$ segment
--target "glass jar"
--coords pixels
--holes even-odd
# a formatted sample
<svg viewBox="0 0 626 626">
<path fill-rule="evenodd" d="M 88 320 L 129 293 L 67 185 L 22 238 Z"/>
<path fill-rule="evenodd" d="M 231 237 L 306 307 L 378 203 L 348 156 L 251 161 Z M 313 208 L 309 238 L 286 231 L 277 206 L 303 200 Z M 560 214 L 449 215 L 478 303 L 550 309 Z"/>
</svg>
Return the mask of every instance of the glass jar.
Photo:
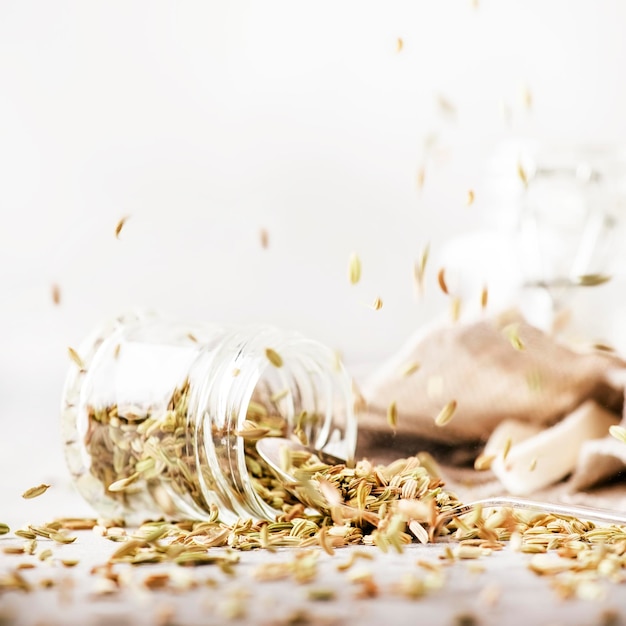
<svg viewBox="0 0 626 626">
<path fill-rule="evenodd" d="M 606 290 L 587 289 L 621 273 L 624 259 L 620 243 L 625 235 L 626 195 L 626 149 L 618 145 L 605 145 L 519 141 L 501 147 L 494 158 L 489 176 L 491 219 L 505 225 L 512 236 L 510 253 L 515 255 L 523 311 L 531 323 L 547 330 L 555 330 L 565 317 L 582 310 L 604 308 L 599 299 Z"/>
<path fill-rule="evenodd" d="M 351 380 L 333 350 L 293 332 L 284 332 L 271 327 L 226 328 L 212 325 L 182 325 L 147 315 L 127 315 L 114 320 L 90 336 L 77 352 L 66 380 L 62 408 L 62 431 L 67 462 L 80 493 L 103 516 L 124 518 L 131 523 L 157 517 L 207 519 L 218 509 L 223 522 L 232 523 L 238 516 L 273 520 L 283 505 L 281 486 L 260 467 L 254 442 L 261 436 L 297 437 L 304 444 L 350 460 L 354 455 L 357 431 Z"/>
</svg>

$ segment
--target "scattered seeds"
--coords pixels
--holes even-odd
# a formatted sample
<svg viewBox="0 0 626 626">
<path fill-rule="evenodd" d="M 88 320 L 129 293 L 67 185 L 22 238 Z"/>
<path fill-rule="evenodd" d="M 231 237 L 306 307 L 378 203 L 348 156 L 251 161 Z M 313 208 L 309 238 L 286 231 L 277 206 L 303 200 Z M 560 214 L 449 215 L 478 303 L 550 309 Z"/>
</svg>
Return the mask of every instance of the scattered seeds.
<svg viewBox="0 0 626 626">
<path fill-rule="evenodd" d="M 383 306 L 383 302 L 381 298 L 380 297 L 376 297 L 372 305 L 371 306 L 373 310 L 380 310 Z"/>
<path fill-rule="evenodd" d="M 37 486 L 28 489 L 22 493 L 22 498 L 27 499 L 31 499 L 39 496 L 46 492 L 50 485 L 43 483 Z"/>
<path fill-rule="evenodd" d="M 129 217 L 130 216 L 123 216 L 117 223 L 115 229 L 115 236 L 118 240 L 121 232 L 125 224 Z"/>
<path fill-rule="evenodd" d="M 32 540 L 36 538 L 36 534 L 29 530 L 17 529 L 14 534 L 19 537 L 29 540 Z M 1 532 L 0 530 L 0 534 L 4 534 Z"/>
<path fill-rule="evenodd" d="M 467 206 L 471 206 L 474 202 L 475 198 L 475 192 L 471 189 L 470 189 L 466 192 L 466 196 L 465 203 Z"/>
<path fill-rule="evenodd" d="M 38 559 L 41 561 L 45 561 L 53 557 L 53 553 L 51 549 L 43 549 L 38 555 Z"/>
<path fill-rule="evenodd" d="M 310 588 L 307 593 L 308 599 L 312 601 L 323 601 L 321 602 L 331 601 L 336 599 L 336 594 L 334 590 L 330 588 Z"/>
<path fill-rule="evenodd" d="M 283 363 L 283 359 L 276 351 L 271 348 L 266 348 L 265 353 L 267 358 L 271 364 L 278 368 L 282 367 Z"/>
<path fill-rule="evenodd" d="M 444 406 L 440 412 L 435 419 L 435 425 L 442 427 L 450 422 L 454 416 L 457 407 L 457 403 L 454 399 Z"/>
<path fill-rule="evenodd" d="M 348 275 L 350 283 L 354 285 L 358 283 L 361 277 L 361 263 L 360 259 L 356 253 L 351 253 L 349 260 L 348 271 Z"/>
<path fill-rule="evenodd" d="M 398 53 L 402 51 L 403 49 L 404 43 L 402 38 L 400 37 L 398 37 L 396 43 L 396 52 Z"/>
<path fill-rule="evenodd" d="M 531 472 L 535 470 L 537 465 L 537 459 L 536 457 L 532 459 L 529 466 L 529 471 Z"/>
<path fill-rule="evenodd" d="M 0 524 L 0 535 L 2 535 L 6 534 L 10 532 L 10 528 L 7 524 L 1 523 Z"/>
</svg>

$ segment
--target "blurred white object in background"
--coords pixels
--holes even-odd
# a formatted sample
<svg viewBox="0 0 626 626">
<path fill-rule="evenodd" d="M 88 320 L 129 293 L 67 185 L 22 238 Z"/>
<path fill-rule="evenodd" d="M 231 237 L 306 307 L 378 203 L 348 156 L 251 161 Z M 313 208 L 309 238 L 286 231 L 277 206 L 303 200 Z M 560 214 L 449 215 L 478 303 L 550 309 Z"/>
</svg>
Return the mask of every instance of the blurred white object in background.
<svg viewBox="0 0 626 626">
<path fill-rule="evenodd" d="M 625 236 L 626 196 L 626 150 L 616 145 L 552 144 L 526 141 L 507 144 L 496 152 L 487 182 L 490 194 L 487 211 L 498 228 L 490 232 L 478 232 L 455 239 L 446 246 L 442 255 L 448 281 L 455 280 L 459 294 L 475 306 L 478 301 L 474 294 L 484 285 L 489 285 L 490 305 L 496 309 L 514 304 L 520 307 L 528 320 L 538 327 L 589 341 L 596 338 L 625 345 L 626 332 L 620 331 L 619 312 L 625 312 L 619 297 L 620 269 L 623 265 L 624 251 L 619 244 Z"/>
</svg>

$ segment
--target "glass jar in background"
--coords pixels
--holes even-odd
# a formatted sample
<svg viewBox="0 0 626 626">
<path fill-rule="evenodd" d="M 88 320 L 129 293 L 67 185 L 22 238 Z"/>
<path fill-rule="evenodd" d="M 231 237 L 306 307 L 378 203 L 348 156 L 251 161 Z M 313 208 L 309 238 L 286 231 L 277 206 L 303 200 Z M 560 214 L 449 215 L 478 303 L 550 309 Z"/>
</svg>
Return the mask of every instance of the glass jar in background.
<svg viewBox="0 0 626 626">
<path fill-rule="evenodd" d="M 357 424 L 354 412 L 351 380 L 331 349 L 295 333 L 264 327 L 234 329 L 208 325 L 194 326 L 168 322 L 153 316 L 129 315 L 117 319 L 95 332 L 79 349 L 66 380 L 62 409 L 62 432 L 67 462 L 80 494 L 103 516 L 124 518 L 131 523 L 157 517 L 209 519 L 217 506 L 222 520 L 228 524 L 240 516 L 274 520 L 283 505 L 281 485 L 260 466 L 254 442 L 264 436 L 294 436 L 307 445 L 350 460 L 355 453 Z"/>
<path fill-rule="evenodd" d="M 547 330 L 557 330 L 581 312 L 596 310 L 609 290 L 602 283 L 610 277 L 619 279 L 623 251 L 619 244 L 624 235 L 624 217 L 626 213 L 626 150 L 619 146 L 530 142 L 515 142 L 502 147 L 496 154 L 488 175 L 490 214 L 511 235 L 520 285 L 520 306 L 529 321 Z M 594 320 L 578 319 L 578 326 L 584 326 Z"/>
</svg>

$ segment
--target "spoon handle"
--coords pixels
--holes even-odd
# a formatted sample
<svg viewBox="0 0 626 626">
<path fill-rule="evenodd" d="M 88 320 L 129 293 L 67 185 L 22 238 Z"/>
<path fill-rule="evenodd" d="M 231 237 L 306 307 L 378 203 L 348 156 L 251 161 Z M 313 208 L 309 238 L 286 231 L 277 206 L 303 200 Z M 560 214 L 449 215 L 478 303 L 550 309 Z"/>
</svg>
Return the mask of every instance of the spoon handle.
<svg viewBox="0 0 626 626">
<path fill-rule="evenodd" d="M 541 512 L 548 514 L 571 516 L 586 520 L 619 525 L 626 525 L 626 513 L 605 509 L 580 505 L 557 504 L 514 497 L 503 496 L 484 499 L 457 506 L 444 514 L 451 517 L 463 515 L 481 507 L 491 507 L 495 508 L 504 507 Z"/>
</svg>

